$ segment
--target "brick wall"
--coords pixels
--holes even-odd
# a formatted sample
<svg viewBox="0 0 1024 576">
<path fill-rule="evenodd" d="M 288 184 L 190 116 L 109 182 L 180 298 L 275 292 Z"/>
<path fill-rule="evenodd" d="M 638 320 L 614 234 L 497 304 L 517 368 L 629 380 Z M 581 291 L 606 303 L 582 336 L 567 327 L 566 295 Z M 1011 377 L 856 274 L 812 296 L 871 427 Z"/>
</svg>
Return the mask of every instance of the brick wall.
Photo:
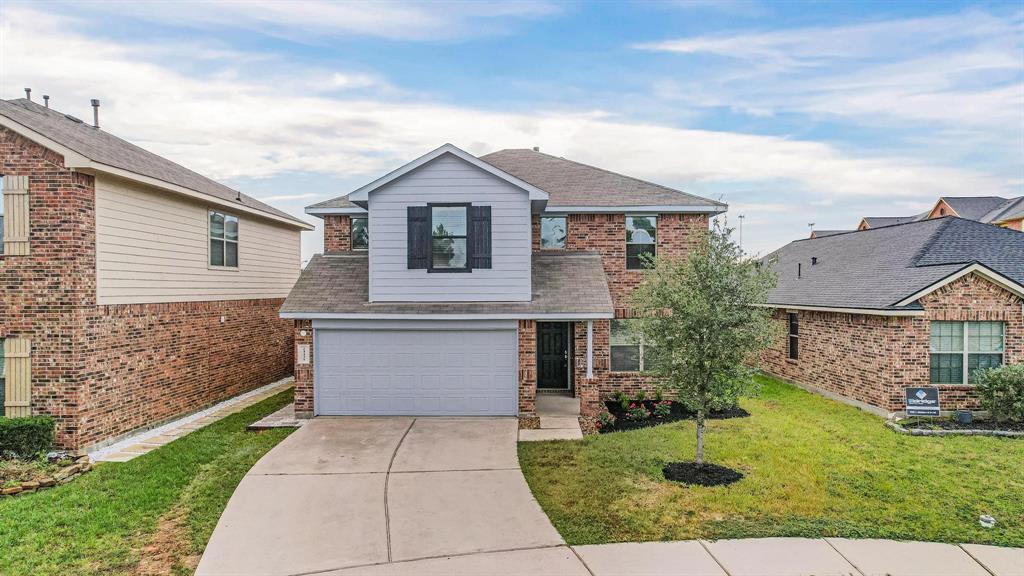
<svg viewBox="0 0 1024 576">
<path fill-rule="evenodd" d="M 537 376 L 536 338 L 537 332 L 537 322 L 532 320 L 519 320 L 518 325 L 518 362 L 519 368 L 518 372 L 519 386 L 519 417 L 530 417 L 535 415 Z"/>
<path fill-rule="evenodd" d="M 762 356 L 762 367 L 769 373 L 873 405 L 888 411 L 900 411 L 904 407 L 904 387 L 930 385 L 929 357 L 930 325 L 931 321 L 1004 321 L 1006 333 L 1004 362 L 1024 363 L 1024 321 L 1021 299 L 979 276 L 968 275 L 922 298 L 924 317 L 888 317 L 822 312 L 800 312 L 800 360 L 792 361 L 787 358 L 787 344 L 784 336 Z M 940 385 L 943 409 L 976 408 L 978 403 L 972 388 L 964 385 Z M 780 324 L 785 324 L 785 312 L 780 310 L 774 315 Z"/>
<path fill-rule="evenodd" d="M 295 386 L 294 390 L 295 410 L 297 417 L 311 417 L 314 412 L 314 395 L 313 382 L 315 355 L 313 348 L 313 333 L 311 320 L 295 320 L 294 325 L 294 338 L 296 353 L 298 345 L 303 344 L 310 346 L 310 363 L 305 365 L 295 364 L 294 375 Z"/>
<path fill-rule="evenodd" d="M 30 256 L 0 256 L 0 337 L 17 336 L 31 339 L 32 412 L 56 416 L 58 444 L 75 449 L 206 406 L 225 398 L 287 376 L 292 370 L 292 324 L 277 317 L 281 299 L 109 306 L 96 306 L 95 197 L 93 177 L 65 169 L 62 157 L 0 127 L 0 174 L 30 176 Z"/>
<path fill-rule="evenodd" d="M 346 252 L 351 250 L 351 226 L 350 217 L 346 215 L 324 215 L 324 253 Z"/>
</svg>

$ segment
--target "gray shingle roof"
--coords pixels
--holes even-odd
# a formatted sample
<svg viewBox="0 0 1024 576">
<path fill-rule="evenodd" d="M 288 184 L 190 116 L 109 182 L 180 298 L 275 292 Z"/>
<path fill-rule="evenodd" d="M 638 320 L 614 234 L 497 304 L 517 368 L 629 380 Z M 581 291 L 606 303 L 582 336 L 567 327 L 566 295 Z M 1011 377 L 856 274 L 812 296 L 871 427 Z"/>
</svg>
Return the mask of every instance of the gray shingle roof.
<svg viewBox="0 0 1024 576">
<path fill-rule="evenodd" d="M 1005 198 L 990 196 L 985 196 L 981 197 L 941 197 L 956 213 L 959 217 L 971 220 L 982 221 L 985 215 L 998 208 L 1005 205 L 1009 200 Z"/>
<path fill-rule="evenodd" d="M 621 207 L 642 206 L 685 206 L 706 209 L 708 213 L 725 211 L 726 204 L 690 194 L 664 186 L 573 161 L 528 149 L 505 149 L 478 158 L 497 168 L 548 193 L 548 209 L 572 206 Z M 311 205 L 306 209 L 336 208 L 358 208 L 344 196 Z"/>
<path fill-rule="evenodd" d="M 1020 284 L 1024 284 L 1024 233 L 958 218 L 945 217 L 792 242 L 764 259 L 778 274 L 778 284 L 769 297 L 769 304 L 844 308 L 893 309 L 897 302 L 974 263 L 980 263 Z M 798 262 L 802 270 L 798 279 Z M 812 265 L 812 258 L 817 258 L 817 264 Z"/>
<path fill-rule="evenodd" d="M 927 213 L 923 214 L 911 216 L 898 216 L 892 217 L 888 216 L 884 217 L 863 217 L 864 222 L 865 220 L 870 228 L 876 228 L 912 222 L 920 220 L 927 216 Z"/>
<path fill-rule="evenodd" d="M 980 221 L 989 223 L 994 222 L 998 222 L 1009 219 L 1024 218 L 1024 196 L 1008 200 L 1004 204 L 997 207 L 984 216 Z"/>
<path fill-rule="evenodd" d="M 24 99 L 0 100 L 0 114 L 17 123 L 58 143 L 93 161 L 176 185 L 232 203 L 238 203 L 236 199 L 240 195 L 242 205 L 308 226 L 305 222 L 171 161 L 141 148 L 92 125 L 72 119 L 65 114 Z"/>
<path fill-rule="evenodd" d="M 594 252 L 542 252 L 533 254 L 532 277 L 532 300 L 528 302 L 368 302 L 368 258 L 366 254 L 354 253 L 315 256 L 303 271 L 281 309 L 281 313 L 302 314 L 513 314 L 526 316 L 540 314 L 613 314 L 613 306 L 600 255 Z"/>
<path fill-rule="evenodd" d="M 822 237 L 835 235 L 855 231 L 853 230 L 812 230 L 812 234 L 816 237 Z"/>
</svg>

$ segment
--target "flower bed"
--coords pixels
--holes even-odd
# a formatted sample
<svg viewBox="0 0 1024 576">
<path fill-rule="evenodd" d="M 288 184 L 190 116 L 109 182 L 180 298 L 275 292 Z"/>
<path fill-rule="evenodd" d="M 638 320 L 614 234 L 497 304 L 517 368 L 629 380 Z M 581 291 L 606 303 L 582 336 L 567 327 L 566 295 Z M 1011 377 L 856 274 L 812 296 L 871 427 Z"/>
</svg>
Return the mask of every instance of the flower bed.
<svg viewBox="0 0 1024 576">
<path fill-rule="evenodd" d="M 71 457 L 57 458 L 52 462 L 45 458 L 30 460 L 20 460 L 16 459 L 0 460 L 0 497 L 12 496 L 20 494 L 33 492 L 69 482 L 93 468 L 88 456 L 82 456 L 76 459 Z"/>
<path fill-rule="evenodd" d="M 1014 422 L 997 422 L 989 420 L 976 420 L 970 423 L 961 423 L 949 418 L 927 418 L 914 417 L 895 421 L 886 421 L 887 426 L 897 432 L 917 436 L 973 435 L 996 436 L 1015 438 L 1024 438 L 1024 423 Z"/>
<path fill-rule="evenodd" d="M 620 399 L 605 402 L 607 412 L 598 417 L 597 432 L 604 433 L 645 428 L 678 421 L 696 419 L 696 413 L 688 410 L 680 403 L 669 400 L 654 400 L 634 399 L 627 402 Z M 748 417 L 749 413 L 741 408 L 735 407 L 724 411 L 712 412 L 707 415 L 707 419 L 722 419 Z"/>
</svg>

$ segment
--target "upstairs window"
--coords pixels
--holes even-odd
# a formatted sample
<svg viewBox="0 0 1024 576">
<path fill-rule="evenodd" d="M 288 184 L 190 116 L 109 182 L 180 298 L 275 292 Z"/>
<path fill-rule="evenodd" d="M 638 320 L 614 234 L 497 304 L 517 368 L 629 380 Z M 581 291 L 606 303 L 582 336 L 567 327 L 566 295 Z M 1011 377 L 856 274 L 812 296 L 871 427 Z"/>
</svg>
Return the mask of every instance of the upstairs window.
<svg viewBox="0 0 1024 576">
<path fill-rule="evenodd" d="M 365 216 L 351 217 L 351 246 L 352 250 L 367 250 L 369 245 L 368 217 Z"/>
<path fill-rule="evenodd" d="M 435 270 L 456 271 L 468 270 L 468 247 L 467 243 L 468 217 L 468 205 L 431 205 L 431 269 Z"/>
<path fill-rule="evenodd" d="M 656 252 L 657 216 L 626 216 L 626 269 L 642 269 L 650 267 L 650 259 L 655 257 Z"/>
<path fill-rule="evenodd" d="M 798 360 L 799 356 L 799 322 L 797 313 L 787 313 L 788 325 L 788 358 L 794 360 Z"/>
<path fill-rule="evenodd" d="M 209 265 L 214 267 L 237 268 L 238 263 L 239 222 L 238 217 L 214 211 L 209 211 Z"/>
<path fill-rule="evenodd" d="M 541 217 L 541 230 L 540 245 L 541 249 L 563 249 L 566 247 L 567 229 L 567 219 L 563 216 L 558 217 Z"/>
<path fill-rule="evenodd" d="M 964 322 L 936 321 L 931 323 L 930 346 L 930 381 L 934 384 L 973 384 L 974 378 L 976 370 L 999 366 L 1003 363 L 1005 328 L 1004 322 Z"/>
</svg>

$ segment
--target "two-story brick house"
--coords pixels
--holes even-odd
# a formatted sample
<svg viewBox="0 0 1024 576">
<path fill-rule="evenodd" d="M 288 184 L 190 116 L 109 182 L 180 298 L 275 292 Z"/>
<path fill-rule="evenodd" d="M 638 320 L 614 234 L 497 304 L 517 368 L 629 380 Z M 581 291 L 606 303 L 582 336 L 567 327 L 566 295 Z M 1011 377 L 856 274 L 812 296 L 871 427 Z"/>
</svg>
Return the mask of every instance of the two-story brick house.
<svg viewBox="0 0 1024 576">
<path fill-rule="evenodd" d="M 447 144 L 345 196 L 308 207 L 307 213 L 324 218 L 325 253 L 311 260 L 282 308 L 282 316 L 297 321 L 296 411 L 308 415 L 389 414 L 533 416 L 538 389 L 573 394 L 580 398 L 582 414 L 595 415 L 601 408 L 601 399 L 616 390 L 651 389 L 652 378 L 644 373 L 644 346 L 628 339 L 622 319 L 629 317 L 628 295 L 643 280 L 644 254 L 683 257 L 708 229 L 709 217 L 727 210 L 724 204 L 533 150 L 502 150 L 479 158 Z"/>
<path fill-rule="evenodd" d="M 0 375 L 4 375 L 0 404 L 7 417 L 49 413 L 57 419 L 57 441 L 66 448 L 84 450 L 292 374 L 292 324 L 277 317 L 279 308 L 301 270 L 300 233 L 310 225 L 75 118 L 25 99 L 0 101 L 0 181 L 2 185 L 3 248 L 0 260 Z"/>
</svg>

